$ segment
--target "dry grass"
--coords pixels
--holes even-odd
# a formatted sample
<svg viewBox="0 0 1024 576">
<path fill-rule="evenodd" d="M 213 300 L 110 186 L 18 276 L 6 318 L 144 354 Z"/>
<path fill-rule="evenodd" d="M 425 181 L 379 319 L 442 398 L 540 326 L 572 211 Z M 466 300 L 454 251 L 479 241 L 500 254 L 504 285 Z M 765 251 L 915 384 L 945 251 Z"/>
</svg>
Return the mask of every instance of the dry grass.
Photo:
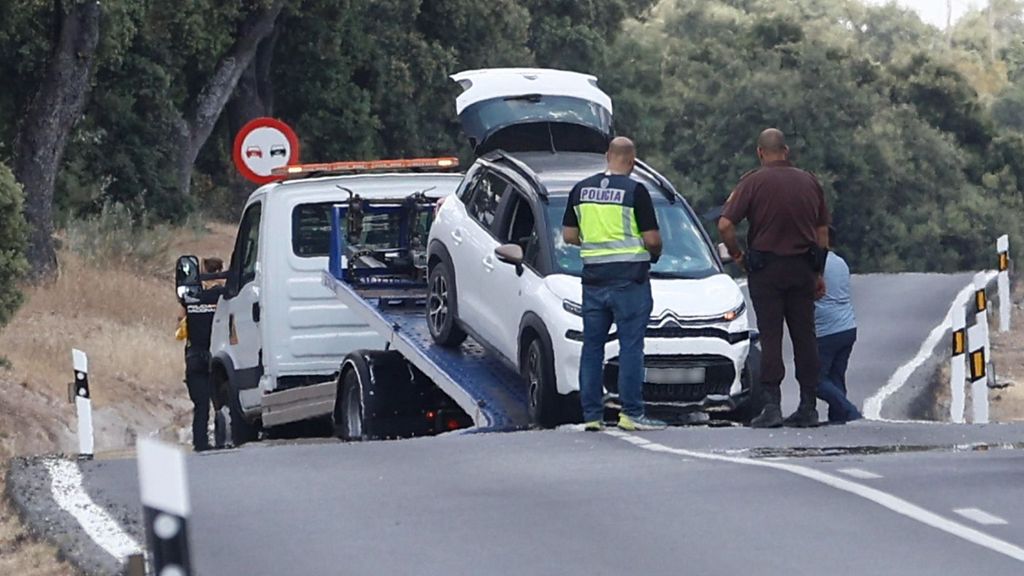
<svg viewBox="0 0 1024 576">
<path fill-rule="evenodd" d="M 177 431 L 187 422 L 190 405 L 183 382 L 183 346 L 173 338 L 178 306 L 173 294 L 173 262 L 178 253 L 228 257 L 233 239 L 233 225 L 211 224 L 203 235 L 183 228 L 165 240 L 166 252 L 154 266 L 152 261 L 134 270 L 118 263 L 118 259 L 103 260 L 70 251 L 61 252 L 61 278 L 51 286 L 28 290 L 26 303 L 0 335 L 0 352 L 12 365 L 0 369 L 0 463 L 16 455 L 77 450 L 71 426 L 74 420 L 73 406 L 67 402 L 67 383 L 72 380 L 71 347 L 88 352 L 97 452 L 117 450 L 132 445 L 137 435 L 159 434 L 177 440 Z M 6 502 L 0 505 L 0 574 L 73 574 L 70 566 L 56 561 L 53 549 L 31 540 L 16 520 Z"/>
<path fill-rule="evenodd" d="M 1024 312 L 1019 304 L 1012 307 L 1011 330 L 1006 333 L 999 333 L 997 319 L 992 328 L 992 355 L 998 382 L 1010 385 L 1005 388 L 990 391 L 990 416 L 993 421 L 1001 422 L 1024 421 Z M 1018 303 L 1024 302 L 1024 286 L 1019 285 L 1011 300 Z"/>
</svg>

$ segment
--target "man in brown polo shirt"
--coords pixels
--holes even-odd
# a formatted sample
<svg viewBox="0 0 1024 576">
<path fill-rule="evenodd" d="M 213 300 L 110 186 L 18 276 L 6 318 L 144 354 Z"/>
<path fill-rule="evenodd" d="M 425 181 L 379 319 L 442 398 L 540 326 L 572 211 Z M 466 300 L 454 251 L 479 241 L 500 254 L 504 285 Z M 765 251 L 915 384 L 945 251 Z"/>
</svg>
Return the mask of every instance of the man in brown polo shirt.
<svg viewBox="0 0 1024 576">
<path fill-rule="evenodd" d="M 778 427 L 782 425 L 804 427 L 817 425 L 816 392 L 819 367 L 815 334 L 815 299 L 824 294 L 823 266 L 826 250 L 830 217 L 821 186 L 813 175 L 794 166 L 788 161 L 789 151 L 782 131 L 767 128 L 757 139 L 757 153 L 762 167 L 744 175 L 729 197 L 719 220 L 719 230 L 730 255 L 749 272 L 749 292 L 756 314 L 762 349 L 760 381 L 765 404 L 762 412 L 750 422 L 752 427 Z M 781 385 L 785 372 L 782 356 L 783 320 L 788 326 L 793 345 L 797 379 L 800 386 L 800 402 L 798 410 L 784 420 L 781 415 Z M 746 255 L 740 249 L 735 226 L 746 218 L 749 222 Z"/>
</svg>

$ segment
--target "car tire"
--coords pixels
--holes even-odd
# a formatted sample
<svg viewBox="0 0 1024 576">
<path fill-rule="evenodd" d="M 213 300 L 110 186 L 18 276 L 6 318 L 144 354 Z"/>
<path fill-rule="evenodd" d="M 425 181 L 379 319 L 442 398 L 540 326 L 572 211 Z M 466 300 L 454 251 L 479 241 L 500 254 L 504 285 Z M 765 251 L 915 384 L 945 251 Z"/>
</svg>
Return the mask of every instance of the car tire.
<svg viewBox="0 0 1024 576">
<path fill-rule="evenodd" d="M 458 324 L 456 314 L 457 296 L 454 273 L 447 260 L 442 260 L 431 268 L 428 279 L 427 318 L 428 329 L 434 342 L 445 347 L 457 347 L 466 339 L 467 334 Z"/>
<path fill-rule="evenodd" d="M 520 372 L 525 377 L 527 385 L 527 397 L 529 418 L 532 425 L 541 428 L 552 428 L 564 423 L 570 418 L 567 409 L 567 399 L 557 392 L 553 355 L 549 347 L 541 337 L 532 337 L 524 347 L 520 364 Z"/>
<path fill-rule="evenodd" d="M 339 377 L 333 417 L 334 435 L 343 441 L 359 441 L 375 439 L 381 437 L 380 424 L 376 417 L 379 412 L 379 401 L 375 382 L 371 376 L 370 367 L 367 356 L 387 353 L 365 351 L 356 351 L 346 357 Z"/>
</svg>

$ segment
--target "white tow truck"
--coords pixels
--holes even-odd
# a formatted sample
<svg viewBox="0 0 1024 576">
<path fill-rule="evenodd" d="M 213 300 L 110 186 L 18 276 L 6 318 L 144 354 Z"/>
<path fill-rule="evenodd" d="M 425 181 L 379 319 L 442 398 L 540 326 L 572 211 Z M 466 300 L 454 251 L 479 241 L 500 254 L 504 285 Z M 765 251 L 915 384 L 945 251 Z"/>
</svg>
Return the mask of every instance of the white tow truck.
<svg viewBox="0 0 1024 576">
<path fill-rule="evenodd" d="M 340 256 L 343 267 L 353 270 L 397 269 L 411 278 L 426 275 L 426 238 L 436 200 L 454 192 L 461 180 L 455 157 L 390 161 L 352 162 L 290 166 L 285 169 L 288 179 L 263 186 L 252 193 L 243 210 L 228 271 L 215 276 L 227 281 L 214 318 L 211 336 L 211 372 L 215 406 L 229 408 L 231 437 L 236 445 L 256 439 L 260 430 L 293 422 L 326 417 L 332 419 L 339 437 L 382 436 L 343 416 L 337 398 L 340 368 L 344 361 L 358 369 L 373 363 L 378 355 L 365 353 L 360 360 L 346 357 L 354 350 L 384 351 L 386 339 L 321 284 L 321 272 L 328 267 L 332 208 L 339 205 L 346 207 L 348 251 Z M 416 391 L 417 417 L 406 434 L 418 434 L 464 424 L 464 415 L 450 409 L 450 401 L 430 386 Z M 180 257 L 177 277 L 178 291 L 200 289 L 195 256 Z"/>
</svg>

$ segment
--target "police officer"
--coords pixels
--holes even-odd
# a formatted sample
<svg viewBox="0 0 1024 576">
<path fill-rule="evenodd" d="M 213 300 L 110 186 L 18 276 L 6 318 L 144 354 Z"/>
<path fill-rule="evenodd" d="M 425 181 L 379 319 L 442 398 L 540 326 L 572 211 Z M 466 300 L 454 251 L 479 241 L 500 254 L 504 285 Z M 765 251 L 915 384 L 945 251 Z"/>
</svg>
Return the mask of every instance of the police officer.
<svg viewBox="0 0 1024 576">
<path fill-rule="evenodd" d="M 217 308 L 217 304 L 224 290 L 221 281 L 204 281 L 202 290 L 197 293 L 185 296 L 183 315 L 186 319 L 187 337 L 185 351 L 186 373 L 186 383 L 190 399 L 193 403 L 193 416 L 192 429 L 194 450 L 198 452 L 210 449 L 208 429 L 211 402 L 213 397 L 210 379 L 210 349 L 212 320 Z M 212 257 L 203 259 L 203 273 L 210 274 L 221 272 L 223 264 L 221 259 Z M 218 448 L 223 444 L 225 432 L 217 419 L 218 429 L 214 431 Z"/>
<path fill-rule="evenodd" d="M 743 176 L 727 201 L 718 225 L 721 236 L 731 256 L 749 271 L 749 292 L 756 313 L 762 348 L 760 381 L 765 404 L 762 412 L 751 421 L 751 426 L 769 428 L 782 426 L 807 427 L 817 425 L 816 395 L 819 365 L 815 334 L 815 300 L 825 293 L 825 284 L 822 275 L 828 242 L 829 214 L 821 186 L 813 175 L 797 168 L 788 161 L 789 151 L 783 132 L 773 128 L 762 131 L 757 142 L 757 153 L 762 167 Z M 785 371 L 782 356 L 783 320 L 788 326 L 793 346 L 797 380 L 800 386 L 800 402 L 798 410 L 783 421 L 781 413 L 781 385 Z M 745 219 L 749 221 L 746 255 L 741 251 L 734 226 Z"/>
<path fill-rule="evenodd" d="M 571 191 L 563 218 L 563 238 L 566 243 L 580 246 L 583 263 L 582 285 L 583 343 L 579 375 L 580 396 L 586 431 L 603 430 L 603 376 L 605 343 L 612 323 L 616 325 L 620 347 L 619 358 L 618 387 L 621 408 L 618 426 L 625 430 L 647 430 L 665 428 L 665 423 L 645 416 L 642 390 L 644 371 L 644 338 L 653 304 L 649 279 L 650 263 L 661 255 L 662 243 L 651 198 L 644 185 L 629 177 L 635 163 L 635 146 L 628 138 L 618 137 L 611 140 L 607 154 L 607 170 L 579 182 Z"/>
</svg>

